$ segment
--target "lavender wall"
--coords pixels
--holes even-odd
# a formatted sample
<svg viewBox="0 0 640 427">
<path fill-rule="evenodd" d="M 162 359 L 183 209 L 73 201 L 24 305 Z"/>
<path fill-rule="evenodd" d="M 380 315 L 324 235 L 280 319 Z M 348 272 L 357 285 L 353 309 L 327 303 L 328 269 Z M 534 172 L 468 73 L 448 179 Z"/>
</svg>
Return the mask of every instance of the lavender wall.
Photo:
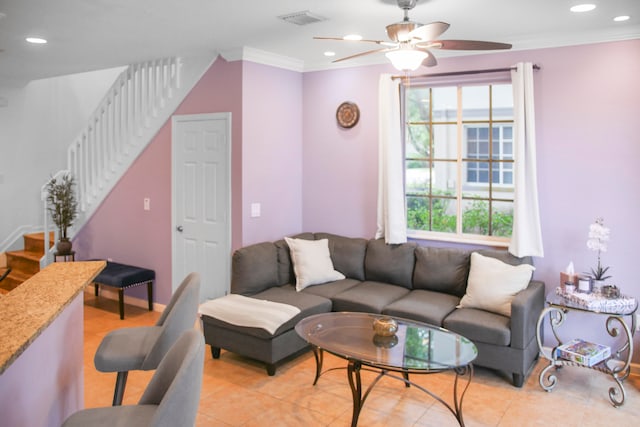
<svg viewBox="0 0 640 427">
<path fill-rule="evenodd" d="M 155 301 L 164 304 L 170 300 L 172 290 L 171 277 L 171 122 L 169 119 L 105 200 L 74 240 L 74 246 L 80 259 L 100 258 L 154 269 L 156 273 L 155 292 Z M 210 68 L 178 108 L 175 114 L 193 114 L 231 111 L 232 115 L 232 215 L 234 219 L 241 216 L 242 172 L 241 146 L 242 142 L 242 62 L 229 63 L 219 58 Z M 241 221 L 233 220 L 232 245 L 237 248 L 241 243 L 242 236 Z M 128 294 L 146 300 L 146 290 L 134 288 Z M 143 200 L 146 196 L 151 199 L 151 211 L 143 211 Z"/>
<path fill-rule="evenodd" d="M 540 204 L 545 257 L 536 261 L 536 277 L 546 282 L 549 291 L 558 285 L 560 271 L 572 260 L 580 273 L 596 264 L 596 254 L 586 248 L 588 227 L 598 215 L 603 217 L 612 234 L 608 252 L 603 255 L 603 262 L 611 267 L 612 281 L 626 293 L 640 299 L 640 284 L 635 277 L 634 265 L 640 233 L 636 217 L 640 210 L 638 162 L 640 158 L 640 146 L 638 142 L 637 101 L 640 91 L 640 40 L 571 47 L 511 52 L 440 59 L 436 72 L 457 71 L 511 66 L 519 61 L 529 61 L 540 65 L 543 69 L 535 73 L 536 126 Z M 388 67 L 373 66 L 349 69 L 306 73 L 304 79 L 303 228 L 309 231 L 326 231 L 355 236 L 371 237 L 375 233 L 377 181 L 377 79 L 380 72 L 390 72 Z M 335 120 L 335 108 L 344 100 L 357 101 L 362 113 L 361 122 L 351 130 L 339 130 Z M 575 323 L 566 327 L 567 335 L 580 334 L 577 323 L 604 333 L 603 320 L 574 315 Z M 600 333 L 592 339 L 607 340 Z"/>
<path fill-rule="evenodd" d="M 273 240 L 302 231 L 302 127 L 302 74 L 251 62 L 243 62 L 243 130 L 242 153 L 243 181 L 243 213 L 242 217 L 243 231 L 243 245 L 264 241 Z M 251 203 L 261 204 L 261 217 L 251 217 Z"/>
<path fill-rule="evenodd" d="M 70 415 L 84 408 L 84 377 L 83 346 L 84 340 L 83 331 L 84 313 L 83 296 L 79 294 L 25 350 L 0 377 L 0 424 L 4 426 L 21 427 L 58 427 Z"/>
<path fill-rule="evenodd" d="M 220 57 L 209 69 L 174 114 L 197 114 L 231 111 L 232 117 L 232 248 L 263 240 L 273 239 L 301 231 L 301 147 L 302 123 L 300 106 L 302 101 L 302 75 L 298 73 L 244 61 L 227 62 Z M 160 303 L 167 303 L 171 296 L 171 210 L 171 121 L 169 120 L 162 128 L 73 241 L 79 259 L 101 258 L 154 269 L 156 273 L 155 300 Z M 250 218 L 250 202 L 261 202 L 262 217 Z M 127 294 L 146 300 L 146 291 L 135 287 Z M 146 196 L 151 199 L 151 211 L 143 211 L 143 200 Z"/>
</svg>

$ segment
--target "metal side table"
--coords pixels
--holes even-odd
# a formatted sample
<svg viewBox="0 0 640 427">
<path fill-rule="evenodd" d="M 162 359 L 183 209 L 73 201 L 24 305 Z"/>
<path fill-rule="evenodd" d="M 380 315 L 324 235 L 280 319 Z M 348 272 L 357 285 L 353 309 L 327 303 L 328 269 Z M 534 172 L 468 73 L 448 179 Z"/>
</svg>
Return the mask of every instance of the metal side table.
<svg viewBox="0 0 640 427">
<path fill-rule="evenodd" d="M 542 370 L 539 377 L 540 386 L 549 393 L 555 387 L 558 381 L 555 370 L 563 366 L 575 366 L 595 370 L 610 375 L 614 380 L 617 387 L 613 386 L 609 389 L 609 398 L 615 408 L 624 404 L 626 395 L 623 383 L 630 373 L 630 368 L 633 352 L 633 336 L 636 329 L 636 320 L 635 316 L 638 306 L 637 299 L 634 306 L 627 306 L 620 309 L 601 310 L 597 311 L 589 309 L 554 293 L 549 293 L 546 300 L 548 307 L 543 310 L 537 322 L 537 341 L 540 352 L 549 361 L 549 365 Z M 572 311 L 606 316 L 605 325 L 607 333 L 612 337 L 617 337 L 622 333 L 623 343 L 618 349 L 611 349 L 611 357 L 593 366 L 587 366 L 568 360 L 558 358 L 556 354 L 556 347 L 563 344 L 558 334 L 558 330 Z M 545 317 L 549 317 L 550 326 L 558 344 L 551 349 L 542 345 L 542 327 Z M 625 317 L 631 317 L 631 327 L 625 322 Z"/>
</svg>

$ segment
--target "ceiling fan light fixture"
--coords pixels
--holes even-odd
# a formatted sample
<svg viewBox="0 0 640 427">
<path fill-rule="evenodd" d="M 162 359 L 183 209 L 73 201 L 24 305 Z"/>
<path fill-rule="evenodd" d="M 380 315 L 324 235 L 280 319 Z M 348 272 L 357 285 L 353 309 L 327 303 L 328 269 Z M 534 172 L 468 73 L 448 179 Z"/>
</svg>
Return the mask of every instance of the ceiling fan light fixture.
<svg viewBox="0 0 640 427">
<path fill-rule="evenodd" d="M 391 62 L 394 67 L 400 71 L 408 72 L 409 71 L 413 71 L 420 67 L 425 58 L 429 55 L 424 51 L 413 49 L 399 49 L 387 52 L 385 55 Z"/>
</svg>

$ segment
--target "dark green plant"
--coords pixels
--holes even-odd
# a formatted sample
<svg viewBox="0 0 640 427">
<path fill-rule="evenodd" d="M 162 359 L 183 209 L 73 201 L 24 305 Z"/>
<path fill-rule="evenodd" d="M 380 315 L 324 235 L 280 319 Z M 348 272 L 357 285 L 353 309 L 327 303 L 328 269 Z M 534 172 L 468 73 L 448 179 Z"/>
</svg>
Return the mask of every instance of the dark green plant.
<svg viewBox="0 0 640 427">
<path fill-rule="evenodd" d="M 67 229 L 72 226 L 77 216 L 77 203 L 74 190 L 75 182 L 75 178 L 70 174 L 65 174 L 59 181 L 55 178 L 51 178 L 46 187 L 47 193 L 47 209 L 53 222 L 60 232 L 60 238 L 67 239 Z"/>
</svg>

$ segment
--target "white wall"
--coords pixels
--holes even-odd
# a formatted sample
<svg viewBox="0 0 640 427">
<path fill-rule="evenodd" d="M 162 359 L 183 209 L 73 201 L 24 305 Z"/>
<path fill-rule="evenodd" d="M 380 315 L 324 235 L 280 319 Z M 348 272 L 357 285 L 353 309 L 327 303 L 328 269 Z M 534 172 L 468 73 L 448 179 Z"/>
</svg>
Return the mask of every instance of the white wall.
<svg viewBox="0 0 640 427">
<path fill-rule="evenodd" d="M 0 106 L 0 200 L 2 204 L 0 211 L 0 246 L 11 233 L 21 226 L 40 226 L 43 221 L 43 211 L 40 199 L 40 188 L 52 174 L 66 167 L 66 149 L 78 134 L 124 67 L 77 74 L 33 81 L 20 88 L 0 86 L 0 95 L 6 102 L 6 106 Z"/>
</svg>

